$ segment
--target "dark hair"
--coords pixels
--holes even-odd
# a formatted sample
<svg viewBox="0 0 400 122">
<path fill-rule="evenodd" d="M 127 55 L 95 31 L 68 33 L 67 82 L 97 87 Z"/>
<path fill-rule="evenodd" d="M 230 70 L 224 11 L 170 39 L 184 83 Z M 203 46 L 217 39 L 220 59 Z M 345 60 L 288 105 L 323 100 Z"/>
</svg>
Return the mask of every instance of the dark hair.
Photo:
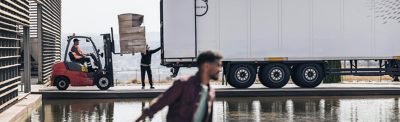
<svg viewBox="0 0 400 122">
<path fill-rule="evenodd" d="M 222 55 L 217 52 L 211 51 L 206 51 L 201 53 L 200 53 L 198 57 L 197 58 L 197 62 L 196 62 L 198 67 L 200 67 L 202 64 L 207 63 L 214 62 L 218 60 L 220 60 L 224 57 Z"/>
<path fill-rule="evenodd" d="M 74 38 L 73 42 L 79 42 L 81 40 L 75 39 Z"/>
</svg>

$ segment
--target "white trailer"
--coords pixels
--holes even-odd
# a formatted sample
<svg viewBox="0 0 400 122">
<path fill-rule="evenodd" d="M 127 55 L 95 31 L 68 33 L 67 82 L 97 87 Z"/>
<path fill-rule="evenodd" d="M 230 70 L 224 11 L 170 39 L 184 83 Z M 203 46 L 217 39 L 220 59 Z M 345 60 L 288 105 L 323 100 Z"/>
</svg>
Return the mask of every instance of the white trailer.
<svg viewBox="0 0 400 122">
<path fill-rule="evenodd" d="M 247 88 L 253 84 L 258 73 L 259 79 L 266 87 L 279 88 L 287 84 L 291 76 L 294 83 L 301 87 L 315 87 L 319 85 L 326 74 L 373 76 L 390 75 L 396 78 L 400 75 L 399 65 L 400 53 L 400 2 L 396 0 L 161 0 L 161 23 L 162 65 L 176 68 L 183 67 L 190 67 L 195 65 L 195 59 L 200 52 L 207 50 L 214 50 L 220 52 L 224 57 L 224 75 L 230 85 L 239 88 Z M 331 60 L 347 61 L 351 63 L 351 68 L 334 69 L 325 64 Z M 379 64 L 378 68 L 357 68 L 357 60 L 376 60 Z"/>
</svg>

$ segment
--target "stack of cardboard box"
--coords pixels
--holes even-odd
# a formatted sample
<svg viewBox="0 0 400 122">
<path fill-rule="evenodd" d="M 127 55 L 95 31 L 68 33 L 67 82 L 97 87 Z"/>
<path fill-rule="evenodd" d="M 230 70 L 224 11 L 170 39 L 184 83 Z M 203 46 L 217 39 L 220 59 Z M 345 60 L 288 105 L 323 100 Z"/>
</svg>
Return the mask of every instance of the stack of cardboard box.
<svg viewBox="0 0 400 122">
<path fill-rule="evenodd" d="M 119 26 L 120 42 L 121 53 L 126 54 L 132 53 L 145 52 L 146 48 L 145 27 L 140 25 L 144 22 L 143 21 L 144 16 L 139 14 L 138 14 L 126 13 L 128 14 L 124 14 L 118 15 L 119 22 Z"/>
</svg>

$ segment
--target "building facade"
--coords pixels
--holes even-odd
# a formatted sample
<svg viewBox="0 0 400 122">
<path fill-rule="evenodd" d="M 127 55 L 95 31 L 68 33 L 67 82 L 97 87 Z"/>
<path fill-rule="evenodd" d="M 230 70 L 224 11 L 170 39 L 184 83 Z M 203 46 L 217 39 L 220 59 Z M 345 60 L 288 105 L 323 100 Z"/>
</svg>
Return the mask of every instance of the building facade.
<svg viewBox="0 0 400 122">
<path fill-rule="evenodd" d="M 30 20 L 31 24 L 30 33 L 30 38 L 32 47 L 32 51 L 33 63 L 37 65 L 37 69 L 38 81 L 40 83 L 47 83 L 49 82 L 53 64 L 61 60 L 61 4 L 61 0 L 29 0 L 30 10 Z"/>
<path fill-rule="evenodd" d="M 22 39 L 22 27 L 29 27 L 29 5 L 28 0 L 0 0 L 0 61 L 0 109 L 9 104 L 17 100 L 18 92 L 18 86 L 22 79 L 19 70 L 21 54 L 20 54 Z"/>
</svg>

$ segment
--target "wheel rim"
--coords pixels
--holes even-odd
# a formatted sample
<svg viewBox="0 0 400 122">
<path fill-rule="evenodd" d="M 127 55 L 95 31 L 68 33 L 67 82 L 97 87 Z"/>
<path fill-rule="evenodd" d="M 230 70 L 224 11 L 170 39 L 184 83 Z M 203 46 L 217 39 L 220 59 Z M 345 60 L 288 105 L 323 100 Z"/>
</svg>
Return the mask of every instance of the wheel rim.
<svg viewBox="0 0 400 122">
<path fill-rule="evenodd" d="M 281 82 L 284 78 L 285 75 L 283 69 L 279 67 L 274 67 L 270 69 L 268 73 L 269 78 L 272 82 L 277 83 Z"/>
<path fill-rule="evenodd" d="M 61 80 L 58 82 L 58 86 L 62 88 L 65 88 L 67 83 L 65 82 L 67 81 Z"/>
<path fill-rule="evenodd" d="M 109 78 L 103 77 L 99 79 L 98 83 L 100 87 L 104 87 L 103 88 L 108 86 L 109 84 L 109 80 L 107 79 Z"/>
<path fill-rule="evenodd" d="M 242 67 L 238 68 L 235 72 L 236 72 L 235 75 L 235 79 L 240 82 L 243 83 L 247 82 L 250 78 L 250 71 L 249 69 L 244 67 Z"/>
<path fill-rule="evenodd" d="M 316 81 L 318 77 L 318 73 L 316 68 L 314 67 L 308 67 L 306 68 L 305 68 L 303 72 L 304 78 L 307 82 L 312 82 Z"/>
</svg>

